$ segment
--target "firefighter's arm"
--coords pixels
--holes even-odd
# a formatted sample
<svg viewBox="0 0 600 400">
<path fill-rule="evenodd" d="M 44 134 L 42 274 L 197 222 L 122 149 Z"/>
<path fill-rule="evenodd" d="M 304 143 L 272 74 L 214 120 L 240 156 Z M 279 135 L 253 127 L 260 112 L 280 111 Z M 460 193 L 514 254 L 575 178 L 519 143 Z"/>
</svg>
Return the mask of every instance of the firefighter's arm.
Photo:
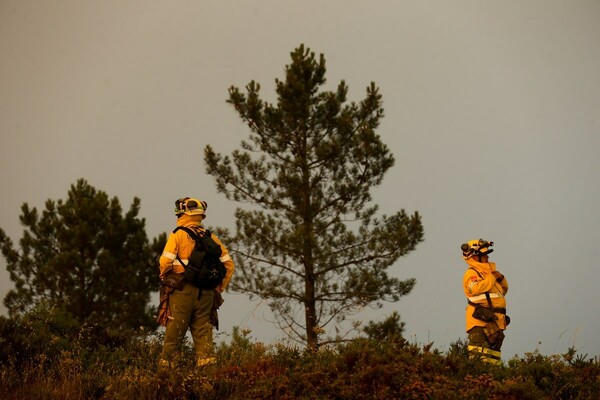
<svg viewBox="0 0 600 400">
<path fill-rule="evenodd" d="M 467 296 L 474 296 L 482 294 L 489 291 L 493 286 L 497 279 L 492 275 L 488 274 L 482 279 L 478 276 L 476 272 L 470 270 L 465 273 L 463 281 L 464 291 Z"/>
<path fill-rule="evenodd" d="M 506 294 L 508 287 L 507 280 L 506 280 L 504 275 L 498 271 L 496 270 L 492 272 L 492 274 L 495 278 L 497 283 L 499 284 L 502 289 L 502 294 Z"/>
<path fill-rule="evenodd" d="M 226 274 L 222 282 L 216 289 L 221 294 L 227 287 L 231 280 L 235 267 L 233 260 L 230 255 L 227 248 L 223 245 L 219 238 L 212 234 L 213 239 L 218 243 L 222 251 L 220 259 L 223 263 L 226 269 Z"/>
<path fill-rule="evenodd" d="M 227 271 L 225 276 L 221 284 L 217 287 L 217 291 L 221 293 L 226 289 L 231 280 L 234 270 L 234 263 L 229 254 L 224 255 L 221 256 L 221 260 L 225 266 L 225 267 Z"/>
<path fill-rule="evenodd" d="M 161 281 L 165 276 L 173 267 L 173 263 L 177 256 L 178 250 L 178 246 L 175 234 L 171 234 L 164 248 L 159 260 L 160 277 Z"/>
<path fill-rule="evenodd" d="M 505 278 L 500 282 L 499 282 L 503 290 L 503 294 L 506 294 L 508 290 L 508 286 L 507 279 Z"/>
</svg>

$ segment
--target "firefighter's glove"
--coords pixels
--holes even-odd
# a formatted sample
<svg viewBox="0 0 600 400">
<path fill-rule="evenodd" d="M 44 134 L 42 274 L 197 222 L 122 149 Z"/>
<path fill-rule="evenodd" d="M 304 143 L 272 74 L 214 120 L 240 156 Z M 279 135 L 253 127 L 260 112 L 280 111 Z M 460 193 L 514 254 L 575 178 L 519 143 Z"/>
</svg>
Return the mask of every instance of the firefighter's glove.
<svg viewBox="0 0 600 400">
<path fill-rule="evenodd" d="M 505 276 L 498 271 L 493 271 L 492 274 L 496 279 L 497 282 L 499 283 L 503 281 Z"/>
</svg>

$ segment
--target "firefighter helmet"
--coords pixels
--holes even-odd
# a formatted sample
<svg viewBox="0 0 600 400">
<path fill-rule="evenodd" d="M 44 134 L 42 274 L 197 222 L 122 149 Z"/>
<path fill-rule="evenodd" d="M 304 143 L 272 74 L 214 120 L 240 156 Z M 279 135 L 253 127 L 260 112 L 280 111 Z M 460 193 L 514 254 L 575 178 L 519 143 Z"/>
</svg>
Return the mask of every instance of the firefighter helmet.
<svg viewBox="0 0 600 400">
<path fill-rule="evenodd" d="M 486 255 L 494 251 L 490 248 L 495 244 L 491 241 L 487 241 L 483 239 L 475 239 L 461 245 L 461 249 L 463 253 L 463 256 L 466 260 L 475 255 Z"/>
<path fill-rule="evenodd" d="M 201 215 L 203 219 L 206 218 L 205 210 L 207 209 L 207 203 L 193 198 L 185 197 L 179 199 L 175 201 L 175 213 L 178 217 L 182 215 Z"/>
</svg>

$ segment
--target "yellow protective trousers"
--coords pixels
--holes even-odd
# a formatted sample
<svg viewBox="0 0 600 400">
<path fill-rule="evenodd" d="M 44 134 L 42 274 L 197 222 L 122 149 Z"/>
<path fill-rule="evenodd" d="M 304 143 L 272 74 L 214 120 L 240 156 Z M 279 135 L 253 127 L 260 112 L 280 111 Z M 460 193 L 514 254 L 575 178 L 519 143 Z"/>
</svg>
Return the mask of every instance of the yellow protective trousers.
<svg viewBox="0 0 600 400">
<path fill-rule="evenodd" d="M 501 349 L 503 337 L 502 331 L 498 330 L 491 335 L 494 340 L 490 341 L 490 335 L 488 335 L 489 331 L 483 327 L 474 327 L 468 331 L 468 349 L 471 358 L 481 358 L 482 361 L 497 365 L 501 365 Z M 500 335 L 502 336 L 499 340 L 495 339 Z"/>
<path fill-rule="evenodd" d="M 213 340 L 212 331 L 213 327 L 210 320 L 211 310 L 213 304 L 214 294 L 214 290 L 202 290 L 186 282 L 182 290 L 176 290 L 170 294 L 169 298 L 170 316 L 166 326 L 163 348 L 161 355 L 161 363 L 170 362 L 174 353 L 182 342 L 189 327 L 194 345 L 195 353 L 198 360 L 204 359 L 213 356 Z"/>
<path fill-rule="evenodd" d="M 475 346 L 469 345 L 468 348 L 470 358 L 480 358 L 482 361 L 496 365 L 502 365 L 501 356 L 501 352 L 487 348 L 479 346 Z"/>
</svg>

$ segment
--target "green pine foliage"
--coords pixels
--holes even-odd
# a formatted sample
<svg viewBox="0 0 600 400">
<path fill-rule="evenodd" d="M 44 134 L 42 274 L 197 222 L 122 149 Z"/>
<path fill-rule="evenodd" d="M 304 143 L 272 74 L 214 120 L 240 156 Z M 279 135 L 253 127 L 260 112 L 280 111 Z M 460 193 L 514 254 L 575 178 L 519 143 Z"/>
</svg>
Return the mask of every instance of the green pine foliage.
<svg viewBox="0 0 600 400">
<path fill-rule="evenodd" d="M 291 54 L 291 63 L 286 66 L 284 80 L 276 79 L 276 105 L 261 100 L 259 83 L 252 81 L 242 90 L 234 86 L 230 87 L 228 100 L 250 131 L 250 136 L 229 157 L 218 154 L 209 144 L 204 149 L 206 172 L 215 178 L 217 189 L 232 200 L 251 205 L 236 209 L 236 234 L 227 240 L 235 257 L 237 270 L 231 286 L 235 290 L 266 300 L 271 308 L 278 324 L 289 337 L 314 349 L 319 345 L 339 338 L 322 335 L 329 324 L 339 326 L 346 316 L 368 306 L 380 307 L 384 301 L 395 301 L 410 292 L 415 283 L 414 279 L 399 279 L 389 275 L 389 268 L 402 256 L 413 250 L 424 237 L 419 213 L 409 214 L 401 210 L 392 215 L 377 216 L 378 205 L 370 205 L 372 188 L 381 184 L 385 173 L 395 164 L 393 156 L 376 131 L 384 114 L 379 88 L 372 82 L 366 89 L 366 96 L 358 103 L 347 101 L 348 88 L 343 80 L 334 91 L 324 90 L 326 69 L 324 55 L 319 57 L 301 44 Z"/>
<path fill-rule="evenodd" d="M 139 218 L 140 200 L 135 197 L 128 211 L 124 212 L 117 197 L 110 199 L 105 192 L 97 190 L 82 179 L 73 185 L 64 200 L 47 200 L 41 213 L 27 203 L 22 204 L 21 224 L 25 227 L 18 249 L 14 249 L 13 244 L 9 237 L 0 228 L 0 247 L 7 264 L 7 269 L 15 286 L 4 298 L 4 303 L 11 316 L 20 316 L 41 302 L 57 307 L 71 316 L 79 324 L 106 324 L 116 329 L 123 328 L 156 327 L 154 320 L 155 311 L 149 308 L 150 295 L 158 286 L 156 262 L 165 240 L 164 234 L 150 244 L 146 236 L 144 219 Z"/>
<path fill-rule="evenodd" d="M 371 321 L 363 328 L 363 332 L 367 334 L 368 338 L 376 340 L 386 340 L 396 338 L 403 338 L 405 323 L 400 321 L 400 316 L 398 312 L 394 311 L 391 315 L 381 322 L 377 322 Z"/>
</svg>

